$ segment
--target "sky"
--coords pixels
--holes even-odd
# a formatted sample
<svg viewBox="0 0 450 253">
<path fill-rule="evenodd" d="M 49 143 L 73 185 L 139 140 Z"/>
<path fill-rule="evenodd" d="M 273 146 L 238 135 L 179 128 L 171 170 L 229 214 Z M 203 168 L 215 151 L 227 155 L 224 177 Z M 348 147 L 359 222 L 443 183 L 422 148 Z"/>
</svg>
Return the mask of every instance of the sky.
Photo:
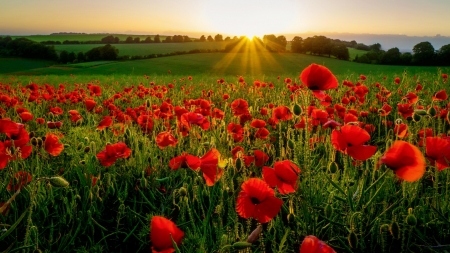
<svg viewBox="0 0 450 253">
<path fill-rule="evenodd" d="M 0 35 L 22 35 L 47 34 L 59 32 L 150 34 L 172 35 L 177 34 L 198 37 L 203 34 L 210 35 L 220 34 L 230 36 L 262 36 L 267 33 L 279 35 L 312 32 L 319 33 L 400 34 L 412 36 L 450 36 L 450 0 L 379 0 L 375 1 L 353 0 L 158 0 L 10 0 L 2 0 L 0 11 Z"/>
</svg>

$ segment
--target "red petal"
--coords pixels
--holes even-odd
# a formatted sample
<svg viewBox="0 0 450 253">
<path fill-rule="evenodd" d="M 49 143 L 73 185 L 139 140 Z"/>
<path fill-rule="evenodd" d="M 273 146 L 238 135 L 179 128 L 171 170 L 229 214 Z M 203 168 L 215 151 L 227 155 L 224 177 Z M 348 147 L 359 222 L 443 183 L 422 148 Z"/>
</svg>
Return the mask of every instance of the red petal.
<svg viewBox="0 0 450 253">
<path fill-rule="evenodd" d="M 347 148 L 347 154 L 349 155 L 356 160 L 360 160 L 363 161 L 368 159 L 374 155 L 377 149 L 375 146 L 363 145 L 359 145 L 361 146 L 351 146 Z"/>
</svg>

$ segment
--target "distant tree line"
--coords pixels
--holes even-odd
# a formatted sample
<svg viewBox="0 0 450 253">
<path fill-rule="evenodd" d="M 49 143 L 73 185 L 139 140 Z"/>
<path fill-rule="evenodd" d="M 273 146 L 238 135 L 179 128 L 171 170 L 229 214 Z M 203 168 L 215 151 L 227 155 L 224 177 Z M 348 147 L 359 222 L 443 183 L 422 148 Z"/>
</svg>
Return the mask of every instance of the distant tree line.
<svg viewBox="0 0 450 253">
<path fill-rule="evenodd" d="M 291 51 L 294 53 L 300 53 L 304 54 L 309 53 L 313 55 L 323 56 L 327 56 L 329 57 L 333 56 L 339 59 L 344 60 L 349 60 L 349 54 L 348 47 L 355 47 L 359 45 L 355 41 L 349 42 L 338 40 L 331 39 L 324 36 L 315 36 L 304 39 L 296 35 L 291 42 Z"/>
<path fill-rule="evenodd" d="M 450 44 L 442 46 L 439 50 L 435 50 L 430 42 L 420 42 L 412 48 L 413 53 L 406 52 L 402 54 L 397 47 L 392 48 L 386 51 L 382 50 L 379 43 L 370 46 L 368 52 L 360 56 L 355 57 L 354 62 L 373 64 L 398 65 L 406 65 L 427 66 L 431 65 L 438 66 L 450 66 Z"/>
<path fill-rule="evenodd" d="M 53 46 L 47 46 L 31 40 L 24 38 L 17 38 L 13 40 L 11 37 L 7 36 L 8 37 L 0 37 L 0 56 L 11 56 L 29 58 L 40 59 L 53 60 L 57 60 L 58 56 Z"/>
<path fill-rule="evenodd" d="M 262 51 L 265 49 L 264 42 L 259 38 L 255 36 L 251 40 L 245 36 L 240 36 L 242 37 L 238 38 L 236 36 L 232 39 L 227 40 L 228 42 L 225 47 L 224 52 L 250 52 L 248 51 L 255 52 Z"/>
</svg>

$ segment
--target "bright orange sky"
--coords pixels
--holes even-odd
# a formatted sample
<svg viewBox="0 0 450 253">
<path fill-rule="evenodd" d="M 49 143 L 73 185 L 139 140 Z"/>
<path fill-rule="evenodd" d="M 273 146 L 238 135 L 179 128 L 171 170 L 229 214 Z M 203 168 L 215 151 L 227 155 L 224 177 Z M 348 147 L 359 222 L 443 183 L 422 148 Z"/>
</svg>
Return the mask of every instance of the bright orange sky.
<svg viewBox="0 0 450 253">
<path fill-rule="evenodd" d="M 312 32 L 366 33 L 377 34 L 401 34 L 419 36 L 434 36 L 438 34 L 450 37 L 450 3 L 446 0 L 384 0 L 372 1 L 350 0 L 225 0 L 135 0 L 131 1 L 117 0 L 66 0 L 62 1 L 50 0 L 17 0 L 15 1 L 2 1 L 0 12 L 0 35 L 48 34 L 58 32 L 115 33 L 144 34 L 180 34 L 198 38 L 201 34 L 212 35 L 219 33 L 225 35 L 239 35 L 290 34 Z"/>
</svg>

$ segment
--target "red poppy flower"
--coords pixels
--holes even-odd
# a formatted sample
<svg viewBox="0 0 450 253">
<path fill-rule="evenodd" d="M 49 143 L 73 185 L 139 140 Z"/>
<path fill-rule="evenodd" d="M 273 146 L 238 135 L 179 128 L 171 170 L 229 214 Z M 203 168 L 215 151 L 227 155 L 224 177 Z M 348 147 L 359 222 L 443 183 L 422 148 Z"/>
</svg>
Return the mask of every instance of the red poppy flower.
<svg viewBox="0 0 450 253">
<path fill-rule="evenodd" d="M 403 118 L 407 119 L 407 118 L 412 116 L 414 112 L 414 109 L 412 105 L 408 104 L 397 104 L 398 112 Z"/>
<path fill-rule="evenodd" d="M 44 147 L 47 152 L 51 155 L 54 156 L 58 156 L 64 149 L 64 145 L 60 143 L 59 144 L 59 139 L 57 135 L 49 133 L 48 134 L 47 132 L 46 137 L 44 144 Z"/>
<path fill-rule="evenodd" d="M 258 119 L 254 119 L 250 124 L 251 127 L 256 128 L 262 128 L 266 126 L 266 122 L 263 120 Z"/>
<path fill-rule="evenodd" d="M 85 104 L 87 111 L 92 111 L 96 105 L 96 102 L 92 99 L 86 99 L 85 102 Z"/>
<path fill-rule="evenodd" d="M 260 167 L 261 167 L 269 160 L 269 156 L 267 154 L 260 150 L 254 150 L 254 156 L 255 166 Z"/>
<path fill-rule="evenodd" d="M 302 81 L 310 90 L 315 91 L 333 89 L 338 87 L 338 82 L 336 77 L 332 73 L 329 69 L 324 66 L 315 64 L 312 64 L 305 68 L 300 75 L 300 78 Z"/>
<path fill-rule="evenodd" d="M 172 240 L 179 246 L 184 236 L 184 232 L 179 229 L 175 223 L 163 217 L 159 216 L 153 216 L 151 221 L 150 238 L 152 245 L 152 253 L 168 253 L 175 252 L 175 248 L 174 250 Z"/>
<path fill-rule="evenodd" d="M 379 115 L 381 116 L 385 116 L 389 115 L 392 110 L 392 108 L 389 104 L 385 103 L 379 111 Z"/>
<path fill-rule="evenodd" d="M 263 178 L 266 183 L 271 187 L 277 187 L 278 191 L 282 194 L 286 194 L 295 192 L 297 187 L 297 181 L 299 172 L 300 174 L 300 169 L 295 164 L 288 160 L 283 160 L 285 161 L 275 162 L 273 169 L 269 167 L 263 167 Z"/>
<path fill-rule="evenodd" d="M 281 208 L 283 201 L 279 199 L 274 196 L 274 190 L 270 188 L 268 184 L 260 179 L 256 178 L 250 178 L 241 185 L 242 190 L 239 194 L 237 200 L 236 210 L 239 215 L 244 218 L 255 218 L 258 222 L 263 223 L 267 223 L 278 214 Z"/>
<path fill-rule="evenodd" d="M 277 106 L 272 112 L 272 119 L 274 119 L 274 123 L 278 123 L 279 120 L 284 121 L 286 121 L 292 119 L 292 113 L 288 107 L 284 106 Z"/>
<path fill-rule="evenodd" d="M 88 87 L 90 91 L 90 95 L 93 96 L 101 96 L 102 92 L 102 90 L 100 86 L 96 85 L 88 85 Z"/>
<path fill-rule="evenodd" d="M 45 124 L 45 119 L 43 118 L 36 118 L 36 123 L 41 125 Z"/>
<path fill-rule="evenodd" d="M 23 112 L 19 114 L 19 115 L 23 122 L 27 122 L 33 120 L 34 116 L 30 112 L 26 111 L 27 112 Z"/>
<path fill-rule="evenodd" d="M 249 113 L 248 108 L 248 103 L 246 100 L 242 99 L 235 99 L 231 104 L 231 108 L 234 116 L 238 116 Z"/>
<path fill-rule="evenodd" d="M 236 158 L 241 157 L 239 156 L 245 152 L 243 151 L 245 151 L 243 147 L 239 146 L 237 146 L 231 150 L 232 155 L 235 160 Z"/>
<path fill-rule="evenodd" d="M 333 130 L 331 138 L 331 141 L 335 149 L 341 152 L 349 155 L 353 158 L 357 160 L 367 160 L 375 153 L 377 149 L 375 146 L 363 145 L 366 142 L 370 140 L 370 136 L 368 132 L 358 126 L 352 125 L 346 125 L 341 127 L 340 131 L 336 130 Z"/>
<path fill-rule="evenodd" d="M 107 127 L 110 127 L 112 125 L 113 121 L 111 117 L 109 116 L 104 116 L 102 121 L 100 121 L 100 122 L 96 129 L 98 130 L 102 130 Z"/>
<path fill-rule="evenodd" d="M 269 130 L 264 127 L 263 128 L 259 128 L 255 133 L 255 138 L 263 139 L 264 140 L 265 138 L 266 140 L 270 133 Z"/>
<path fill-rule="evenodd" d="M 446 139 L 438 137 L 426 137 L 426 152 L 427 158 L 432 165 L 437 167 L 439 171 L 443 170 L 444 169 L 450 167 L 450 141 Z"/>
<path fill-rule="evenodd" d="M 75 123 L 76 122 L 79 120 L 83 119 L 82 117 L 77 110 L 69 110 L 70 117 L 71 121 Z"/>
<path fill-rule="evenodd" d="M 18 134 L 19 130 L 18 124 L 14 122 L 6 119 L 0 119 L 0 133 L 10 134 L 13 135 Z"/>
<path fill-rule="evenodd" d="M 398 177 L 406 181 L 413 182 L 419 180 L 424 174 L 426 165 L 425 160 L 423 155 L 418 148 L 411 144 L 407 142 L 403 141 L 395 141 L 392 146 L 388 149 L 384 155 L 380 160 L 379 164 L 384 164 L 388 167 L 391 168 Z"/>
<path fill-rule="evenodd" d="M 16 191 L 23 188 L 25 186 L 32 181 L 32 177 L 30 173 L 24 171 L 20 171 L 18 172 L 14 174 L 14 178 L 10 179 L 9 184 L 8 184 L 6 189 L 9 191 Z"/>
<path fill-rule="evenodd" d="M 112 165 L 117 159 L 122 158 L 128 158 L 131 154 L 131 149 L 127 147 L 125 143 L 118 142 L 120 143 L 112 144 L 107 144 L 105 150 L 104 150 L 100 152 L 96 155 L 97 158 L 103 166 L 107 167 Z"/>
<path fill-rule="evenodd" d="M 140 127 L 143 132 L 148 134 L 151 133 L 154 125 L 153 119 L 152 119 L 151 115 L 143 114 L 144 115 L 140 115 L 137 119 L 137 123 L 138 123 Z"/>
<path fill-rule="evenodd" d="M 435 101 L 443 101 L 448 99 L 448 96 L 445 90 L 441 90 L 437 92 L 433 95 L 432 100 Z"/>
<path fill-rule="evenodd" d="M 57 128 L 57 129 L 61 128 L 62 124 L 63 125 L 62 121 L 54 122 L 47 121 L 49 122 L 47 122 L 47 126 L 49 129 L 53 129 Z"/>
<path fill-rule="evenodd" d="M 414 93 L 413 92 L 409 92 L 408 94 L 402 97 L 402 99 L 406 99 L 408 102 L 408 104 L 415 104 L 418 100 L 418 96 Z"/>
<path fill-rule="evenodd" d="M 400 124 L 396 124 L 394 128 L 394 131 L 395 135 L 399 138 L 404 138 L 408 136 L 408 126 L 406 124 L 402 123 Z"/>
<path fill-rule="evenodd" d="M 218 167 L 219 159 L 221 154 L 220 153 L 217 149 L 213 148 L 211 150 L 207 152 L 204 156 L 200 158 L 201 163 L 200 166 L 201 171 L 203 172 L 203 176 L 206 181 L 207 186 L 212 186 L 220 179 L 223 174 L 223 170 L 222 169 Z"/>
<path fill-rule="evenodd" d="M 61 115 L 63 114 L 63 110 L 59 107 L 50 107 L 50 112 L 54 115 Z"/>
<path fill-rule="evenodd" d="M 242 141 L 244 137 L 243 134 L 244 130 L 242 126 L 240 124 L 230 123 L 227 128 L 228 133 L 231 134 L 234 140 L 234 142 L 240 142 Z"/>
<path fill-rule="evenodd" d="M 176 170 L 180 168 L 186 168 L 188 167 L 194 170 L 196 170 L 200 167 L 201 161 L 197 156 L 195 156 L 185 153 L 181 155 L 173 158 L 169 161 L 169 166 L 172 170 Z"/>
<path fill-rule="evenodd" d="M 170 146 L 174 147 L 177 145 L 178 141 L 170 132 L 165 131 L 160 133 L 156 136 L 156 143 L 160 149 L 162 149 L 168 146 Z"/>
<path fill-rule="evenodd" d="M 301 245 L 300 249 L 300 253 L 335 253 L 334 249 L 333 249 L 328 245 L 324 242 L 320 240 L 316 237 L 312 235 L 310 235 L 305 237 Z"/>
<path fill-rule="evenodd" d="M 394 79 L 395 84 L 399 84 L 401 80 L 399 79 L 401 78 L 397 77 Z"/>
</svg>

